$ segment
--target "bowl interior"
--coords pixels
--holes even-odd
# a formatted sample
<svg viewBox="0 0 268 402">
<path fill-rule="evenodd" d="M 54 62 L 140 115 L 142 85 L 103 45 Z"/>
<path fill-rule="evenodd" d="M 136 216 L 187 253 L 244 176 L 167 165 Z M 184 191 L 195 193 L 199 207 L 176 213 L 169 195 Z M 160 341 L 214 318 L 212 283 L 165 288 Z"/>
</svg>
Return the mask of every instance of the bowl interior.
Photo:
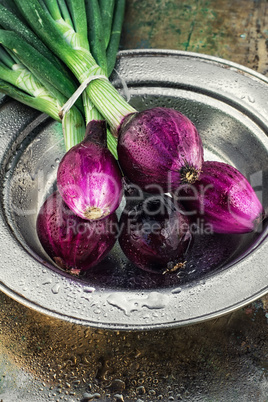
<svg viewBox="0 0 268 402">
<path fill-rule="evenodd" d="M 182 89 L 143 87 L 130 87 L 131 104 L 139 110 L 156 106 L 172 107 L 187 115 L 195 124 L 202 138 L 206 160 L 215 160 L 230 163 L 242 172 L 248 178 L 267 211 L 268 203 L 268 190 L 264 185 L 268 179 L 267 162 L 268 151 L 264 140 L 265 134 L 255 122 L 236 108 L 203 94 L 193 93 Z M 17 151 L 4 162 L 8 165 L 4 186 L 3 207 L 6 218 L 15 237 L 34 258 L 49 266 L 51 270 L 59 271 L 43 250 L 36 233 L 36 218 L 41 205 L 51 192 L 55 190 L 57 167 L 64 153 L 64 144 L 60 124 L 44 116 L 34 126 L 25 127 L 23 139 L 19 135 L 13 148 Z M 187 262 L 185 270 L 169 275 L 160 275 L 143 272 L 128 261 L 117 243 L 106 259 L 95 268 L 84 275 L 82 280 L 96 287 L 106 287 L 118 289 L 152 289 L 179 286 L 201 280 L 208 275 L 213 275 L 237 262 L 254 250 L 261 241 L 265 229 L 265 222 L 258 232 L 240 235 L 207 234 L 204 228 L 195 234 L 194 243 L 186 258 Z"/>
</svg>

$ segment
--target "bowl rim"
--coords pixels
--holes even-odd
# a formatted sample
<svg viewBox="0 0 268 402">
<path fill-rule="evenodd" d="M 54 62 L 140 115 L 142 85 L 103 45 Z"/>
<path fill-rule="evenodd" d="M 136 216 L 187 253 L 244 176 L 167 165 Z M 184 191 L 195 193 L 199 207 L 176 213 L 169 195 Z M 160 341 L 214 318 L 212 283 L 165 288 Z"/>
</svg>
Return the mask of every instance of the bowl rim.
<svg viewBox="0 0 268 402">
<path fill-rule="evenodd" d="M 268 291 L 268 270 L 266 262 L 266 257 L 268 249 L 268 238 L 267 231 L 262 235 L 251 253 L 246 255 L 215 275 L 208 275 L 201 286 L 199 281 L 181 289 L 132 290 L 116 290 L 116 295 L 111 295 L 111 291 L 106 289 L 99 291 L 87 292 L 88 298 L 83 299 L 87 306 L 97 303 L 101 308 L 101 315 L 93 316 L 91 307 L 89 316 L 73 312 L 68 313 L 62 308 L 65 296 L 56 294 L 53 302 L 43 303 L 44 298 L 51 295 L 52 285 L 49 291 L 35 289 L 32 284 L 26 290 L 14 280 L 14 285 L 10 285 L 9 267 L 22 259 L 29 270 L 41 269 L 43 279 L 51 275 L 50 265 L 39 258 L 34 259 L 17 240 L 13 235 L 3 211 L 1 211 L 1 236 L 6 245 L 8 250 L 16 249 L 16 254 L 11 255 L 3 249 L 1 253 L 3 257 L 0 278 L 0 289 L 9 296 L 28 307 L 50 316 L 75 323 L 93 327 L 116 330 L 147 330 L 177 327 L 196 323 L 217 317 L 243 307 L 265 295 Z M 118 52 L 117 67 L 122 76 L 125 69 L 129 64 L 134 63 L 139 67 L 139 61 L 144 65 L 144 59 L 161 60 L 168 67 L 170 60 L 187 63 L 193 61 L 198 65 L 213 65 L 215 69 L 226 68 L 226 74 L 241 74 L 246 80 L 258 82 L 268 96 L 268 78 L 244 66 L 216 57 L 192 52 L 158 49 L 135 49 Z M 60 271 L 54 270 L 50 285 L 60 283 L 61 289 L 66 289 L 67 294 L 75 292 L 81 295 L 85 286 L 84 282 Z M 268 122 L 264 108 L 260 110 L 258 102 L 252 114 L 256 117 L 255 121 L 268 132 Z M 26 132 L 47 119 L 34 113 L 34 117 L 30 115 L 26 125 Z M 1 160 L 5 158 L 10 139 L 6 138 L 0 147 Z M 110 321 L 102 317 L 104 313 L 108 314 L 112 310 L 115 318 Z M 246 100 L 242 100 L 242 109 L 249 109 L 251 105 Z M 245 278 L 244 272 L 251 272 L 254 266 L 254 282 L 251 275 Z M 115 86 L 120 86 L 117 73 L 113 79 Z M 133 300 L 138 304 L 139 310 L 135 310 Z M 150 319 L 144 319 L 144 312 L 148 315 Z M 126 80 L 131 82 L 131 76 L 126 76 Z M 147 85 L 145 78 L 140 85 Z M 215 294 L 215 290 L 221 289 L 220 294 Z M 233 104 L 237 104 L 239 100 L 234 98 Z M 155 312 L 155 320 L 150 320 Z M 73 303 L 73 311 L 77 304 Z M 244 285 L 236 286 L 237 282 Z M 223 294 L 226 299 L 222 300 Z M 23 279 L 27 282 L 27 277 Z"/>
</svg>

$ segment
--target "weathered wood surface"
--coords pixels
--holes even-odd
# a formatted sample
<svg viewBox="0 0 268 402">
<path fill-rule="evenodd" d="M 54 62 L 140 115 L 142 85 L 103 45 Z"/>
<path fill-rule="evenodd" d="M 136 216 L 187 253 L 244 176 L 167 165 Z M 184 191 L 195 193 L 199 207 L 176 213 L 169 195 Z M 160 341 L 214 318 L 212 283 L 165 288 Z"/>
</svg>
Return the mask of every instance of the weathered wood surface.
<svg viewBox="0 0 268 402">
<path fill-rule="evenodd" d="M 156 48 L 173 49 L 204 53 L 236 62 L 268 76 L 268 2 L 264 0 L 195 0 L 191 1 L 181 0 L 127 0 L 126 17 L 122 39 L 122 48 L 126 49 L 137 48 Z"/>
</svg>

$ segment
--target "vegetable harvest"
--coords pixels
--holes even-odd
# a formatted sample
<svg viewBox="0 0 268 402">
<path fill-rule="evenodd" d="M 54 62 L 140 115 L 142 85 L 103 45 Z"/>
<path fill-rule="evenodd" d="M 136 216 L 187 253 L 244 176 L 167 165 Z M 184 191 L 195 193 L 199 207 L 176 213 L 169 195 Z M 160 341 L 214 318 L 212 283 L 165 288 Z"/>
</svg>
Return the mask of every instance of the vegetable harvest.
<svg viewBox="0 0 268 402">
<path fill-rule="evenodd" d="M 8 8 L 0 1 L 0 90 L 16 99 L 50 115 L 54 119 L 62 122 L 66 152 L 59 165 L 57 177 L 58 191 L 47 200 L 40 211 L 37 222 L 37 232 L 44 248 L 57 265 L 71 272 L 83 272 L 95 265 L 110 251 L 120 232 L 119 243 L 123 251 L 130 260 L 140 268 L 159 273 L 173 272 L 184 266 L 185 256 L 192 238 L 187 214 L 203 208 L 203 217 L 213 228 L 213 232 L 228 233 L 243 233 L 254 230 L 264 215 L 263 209 L 250 184 L 237 170 L 226 164 L 204 161 L 202 141 L 197 129 L 189 119 L 177 110 L 161 107 L 138 111 L 121 96 L 108 79 L 114 68 L 123 21 L 125 0 L 11 0 Z M 112 230 L 117 221 L 115 213 L 122 199 L 123 177 L 144 192 L 153 194 L 148 202 L 141 202 L 122 215 L 116 231 Z M 66 236 L 70 214 L 75 224 L 90 228 L 90 236 Z M 213 189 L 201 200 L 200 196 L 193 200 L 192 193 L 207 185 Z M 183 194 L 184 211 L 175 202 Z M 230 198 L 235 206 L 235 212 L 230 210 Z M 158 232 L 154 233 L 152 229 L 154 224 L 158 225 Z M 238 184 L 242 182 L 245 186 L 241 192 Z M 144 227 L 149 225 L 149 232 L 144 233 Z M 53 205 L 54 210 L 48 210 L 47 205 Z M 101 236 L 95 231 L 101 229 Z"/>
<path fill-rule="evenodd" d="M 57 176 L 57 182 L 59 191 L 63 199 L 69 207 L 79 216 L 84 219 L 93 220 L 104 218 L 114 212 L 118 207 L 121 201 L 122 195 L 122 179 L 119 167 L 115 159 L 106 146 L 106 126 L 105 121 L 98 121 L 94 120 L 88 123 L 84 140 L 80 143 L 70 149 L 63 158 L 59 166 Z"/>
<path fill-rule="evenodd" d="M 157 107 L 152 109 L 128 115 L 123 121 L 119 131 L 118 148 L 118 152 L 119 162 L 124 172 L 128 178 L 137 184 L 144 190 L 148 192 L 156 192 L 159 185 L 162 191 L 167 192 L 174 192 L 181 183 L 194 183 L 199 176 L 203 160 L 203 149 L 201 139 L 194 125 L 186 116 L 175 110 L 161 107 Z"/>
<path fill-rule="evenodd" d="M 41 208 L 37 220 L 37 233 L 42 244 L 46 252 L 59 267 L 74 274 L 82 272 L 98 264 L 109 253 L 116 241 L 117 218 L 115 213 L 104 219 L 92 222 L 83 219 L 72 212 L 64 202 L 58 191 L 50 195 Z"/>
<path fill-rule="evenodd" d="M 211 225 L 213 231 L 219 233 L 247 233 L 257 228 L 261 221 L 264 213 L 263 208 L 253 189 L 248 181 L 237 169 L 230 165 L 222 162 L 207 161 L 203 163 L 202 171 L 199 178 L 191 187 L 187 185 L 180 188 L 180 195 L 183 195 L 184 201 L 182 201 L 186 209 L 190 210 L 199 219 L 203 219 Z"/>
<path fill-rule="evenodd" d="M 175 272 L 184 266 L 184 260 L 185 254 L 192 240 L 188 218 L 179 210 L 171 197 L 164 195 L 160 196 L 152 196 L 129 208 L 126 204 L 126 211 L 123 211 L 119 224 L 120 228 L 119 242 L 122 249 L 125 254 L 135 265 L 144 270 L 155 273 Z"/>
</svg>

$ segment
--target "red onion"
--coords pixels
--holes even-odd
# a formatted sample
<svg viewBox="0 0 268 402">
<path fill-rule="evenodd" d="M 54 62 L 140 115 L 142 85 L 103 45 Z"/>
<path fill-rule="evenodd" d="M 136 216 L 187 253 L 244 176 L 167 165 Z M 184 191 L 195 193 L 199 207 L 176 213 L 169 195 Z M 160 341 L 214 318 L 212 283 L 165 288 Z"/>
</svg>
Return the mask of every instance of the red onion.
<svg viewBox="0 0 268 402">
<path fill-rule="evenodd" d="M 199 180 L 192 185 L 184 185 L 178 190 L 176 195 L 187 210 L 198 219 L 210 224 L 213 231 L 219 233 L 244 233 L 252 231 L 256 228 L 262 219 L 264 213 L 263 208 L 252 187 L 246 178 L 235 168 L 226 163 L 211 161 L 205 161 L 203 165 Z"/>
<path fill-rule="evenodd" d="M 140 186 L 145 191 L 154 193 L 158 185 L 164 193 L 176 190 L 180 183 L 192 183 L 198 178 L 203 160 L 203 149 L 201 139 L 194 125 L 186 116 L 175 110 L 162 107 L 157 107 L 144 111 L 130 114 L 125 117 L 119 130 L 118 143 L 118 157 L 120 165 L 125 175 L 134 183 Z"/>
<path fill-rule="evenodd" d="M 103 121 L 91 121 L 88 125 L 86 130 L 85 139 L 79 144 L 71 148 L 64 156 L 59 166 L 57 176 L 57 183 L 59 192 L 70 209 L 74 211 L 77 215 L 84 219 L 94 220 L 103 218 L 114 212 L 119 206 L 122 196 L 122 176 L 116 160 L 106 147 L 106 123 Z"/>
<path fill-rule="evenodd" d="M 85 271 L 99 263 L 107 255 L 114 245 L 117 238 L 118 224 L 117 218 L 115 213 L 102 220 L 94 221 L 84 220 L 72 212 L 64 202 L 58 191 L 50 195 L 40 209 L 37 220 L 37 233 L 40 241 L 45 251 L 57 265 L 63 269 L 77 274 L 81 271 Z"/>
<path fill-rule="evenodd" d="M 150 272 L 159 273 L 172 272 L 184 266 L 184 254 L 190 244 L 191 238 L 190 230 L 187 217 L 178 210 L 170 197 L 165 196 L 151 196 L 130 209 L 126 205 L 126 211 L 123 211 L 120 221 L 120 233 L 119 242 L 122 249 L 127 258 L 137 266 L 142 269 Z"/>
</svg>

